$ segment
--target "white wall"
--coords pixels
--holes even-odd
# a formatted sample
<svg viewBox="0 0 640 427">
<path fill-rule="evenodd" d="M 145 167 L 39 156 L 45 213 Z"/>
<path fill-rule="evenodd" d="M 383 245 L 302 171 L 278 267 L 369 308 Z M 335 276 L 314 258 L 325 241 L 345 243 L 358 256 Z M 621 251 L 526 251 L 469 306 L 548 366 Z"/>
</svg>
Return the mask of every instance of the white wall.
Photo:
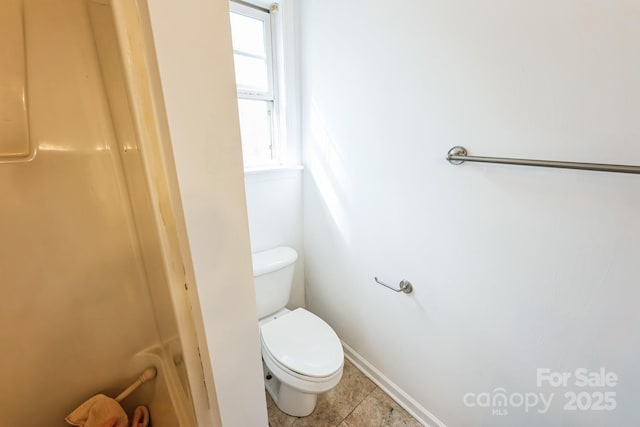
<svg viewBox="0 0 640 427">
<path fill-rule="evenodd" d="M 639 425 L 637 402 L 640 385 L 639 353 L 640 243 L 640 178 L 633 175 L 477 164 L 449 165 L 444 159 L 450 147 L 464 144 L 472 154 L 631 164 L 640 164 L 640 55 L 640 6 L 634 1 L 448 1 L 303 1 L 300 20 L 304 178 L 304 224 L 308 307 L 333 325 L 342 339 L 401 388 L 449 426 L 478 425 L 506 426 Z M 616 411 L 563 411 L 565 391 L 594 391 L 575 387 L 553 389 L 536 387 L 536 368 L 565 370 L 605 368 L 618 374 Z M 509 408 L 507 416 L 492 416 L 490 408 L 468 408 L 463 405 L 464 393 L 492 392 L 498 386 L 509 392 L 555 392 L 549 414 L 525 413 L 522 408 Z M 372 282 L 374 275 L 393 283 L 408 278 L 416 287 L 412 295 L 396 294 Z"/>
<path fill-rule="evenodd" d="M 156 0 L 148 3 L 167 113 L 195 278 L 202 309 L 222 426 L 267 426 L 267 419 L 256 313 L 244 188 L 242 163 L 227 0 L 192 0 L 179 2 Z"/>
<path fill-rule="evenodd" d="M 286 169 L 247 174 L 245 178 L 245 183 L 250 233 L 251 246 L 252 252 L 258 252 L 280 246 L 288 246 L 297 250 L 299 256 L 295 269 L 293 285 L 288 307 L 293 308 L 305 306 L 304 283 L 304 259 L 302 229 L 302 171 Z"/>
</svg>

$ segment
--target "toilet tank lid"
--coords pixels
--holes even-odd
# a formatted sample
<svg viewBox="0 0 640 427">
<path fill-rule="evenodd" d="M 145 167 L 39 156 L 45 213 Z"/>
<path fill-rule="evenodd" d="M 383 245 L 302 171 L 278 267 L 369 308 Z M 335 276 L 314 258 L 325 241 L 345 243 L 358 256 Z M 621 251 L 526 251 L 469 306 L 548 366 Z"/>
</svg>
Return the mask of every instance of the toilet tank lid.
<svg viewBox="0 0 640 427">
<path fill-rule="evenodd" d="M 255 277 L 281 269 L 294 263 L 297 259 L 297 253 L 293 248 L 287 247 L 279 247 L 259 252 L 257 252 L 252 254 L 253 271 L 254 278 Z"/>
</svg>

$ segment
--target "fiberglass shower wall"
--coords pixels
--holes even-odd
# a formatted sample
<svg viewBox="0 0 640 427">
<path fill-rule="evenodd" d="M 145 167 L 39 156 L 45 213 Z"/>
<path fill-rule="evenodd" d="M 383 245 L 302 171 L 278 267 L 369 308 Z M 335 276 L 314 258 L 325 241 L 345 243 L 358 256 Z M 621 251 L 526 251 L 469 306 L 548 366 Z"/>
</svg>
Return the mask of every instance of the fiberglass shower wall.
<svg viewBox="0 0 640 427">
<path fill-rule="evenodd" d="M 126 90 L 111 8 L 108 3 L 78 0 L 5 0 L 0 20 L 0 154 L 0 295 L 0 425 L 32 427 L 65 424 L 62 418 L 84 400 L 100 391 L 114 396 L 150 364 L 158 368 L 158 379 L 145 385 L 125 402 L 125 410 L 140 403 L 149 405 L 155 426 L 192 425 L 193 412 L 174 309 L 155 234 L 149 195 L 145 191 L 144 175 Z"/>
</svg>

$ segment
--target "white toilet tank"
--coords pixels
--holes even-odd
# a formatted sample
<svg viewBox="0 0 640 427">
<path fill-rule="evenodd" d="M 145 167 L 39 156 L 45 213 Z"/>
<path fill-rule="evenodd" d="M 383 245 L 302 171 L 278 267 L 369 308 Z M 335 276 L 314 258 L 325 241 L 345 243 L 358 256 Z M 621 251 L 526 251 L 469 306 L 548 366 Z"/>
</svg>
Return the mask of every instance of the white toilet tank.
<svg viewBox="0 0 640 427">
<path fill-rule="evenodd" d="M 261 319 L 285 307 L 288 302 L 292 286 L 295 263 L 297 259 L 297 252 L 293 249 L 289 247 L 278 247 L 264 251 L 253 253 L 252 257 L 258 318 Z"/>
</svg>

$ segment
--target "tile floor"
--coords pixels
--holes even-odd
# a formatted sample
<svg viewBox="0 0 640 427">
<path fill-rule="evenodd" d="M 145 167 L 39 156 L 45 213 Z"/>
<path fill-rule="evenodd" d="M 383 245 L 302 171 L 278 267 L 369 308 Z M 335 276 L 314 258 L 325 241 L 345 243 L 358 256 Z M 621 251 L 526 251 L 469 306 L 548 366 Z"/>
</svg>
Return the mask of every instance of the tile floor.
<svg viewBox="0 0 640 427">
<path fill-rule="evenodd" d="M 413 427 L 422 426 L 370 380 L 351 363 L 345 359 L 343 376 L 339 384 L 333 389 L 326 393 L 319 396 L 317 406 L 311 415 L 301 418 L 293 417 L 281 412 L 267 393 L 267 405 L 270 427 L 301 427 L 305 426 L 320 427 L 396 427 L 404 426 Z"/>
</svg>

